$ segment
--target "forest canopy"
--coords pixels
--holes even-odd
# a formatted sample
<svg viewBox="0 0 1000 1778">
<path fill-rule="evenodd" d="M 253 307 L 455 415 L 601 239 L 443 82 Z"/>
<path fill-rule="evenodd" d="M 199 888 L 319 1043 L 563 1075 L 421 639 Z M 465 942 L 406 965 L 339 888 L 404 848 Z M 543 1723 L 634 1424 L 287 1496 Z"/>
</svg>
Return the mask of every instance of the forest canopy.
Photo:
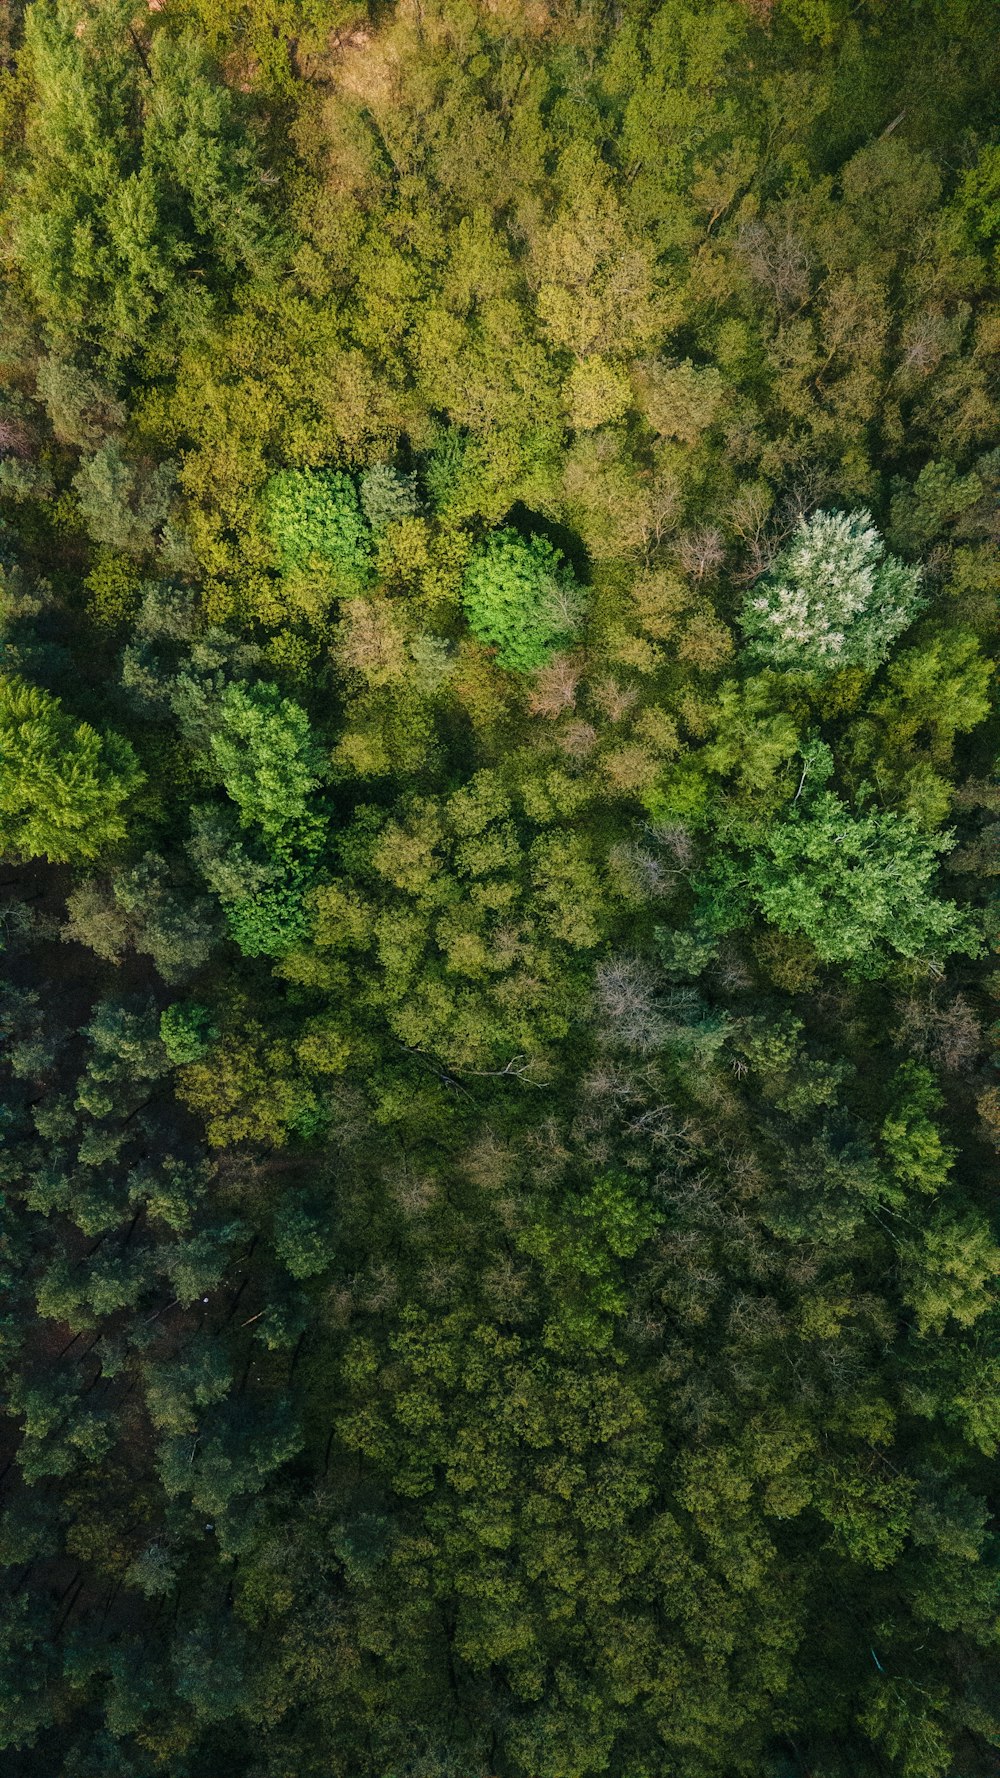
<svg viewBox="0 0 1000 1778">
<path fill-rule="evenodd" d="M 1000 1426 L 1000 726 L 1000 34 L 991 0 L 24 0 L 0 18 L 0 1751 L 13 1778 L 988 1778 L 1000 1749 L 996 1489 Z"/>
</svg>

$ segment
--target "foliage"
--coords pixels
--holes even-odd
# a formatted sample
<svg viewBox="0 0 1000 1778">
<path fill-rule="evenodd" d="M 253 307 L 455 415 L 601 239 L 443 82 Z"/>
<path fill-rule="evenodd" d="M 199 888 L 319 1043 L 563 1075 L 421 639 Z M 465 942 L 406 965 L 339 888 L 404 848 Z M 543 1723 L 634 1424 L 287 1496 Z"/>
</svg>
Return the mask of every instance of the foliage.
<svg viewBox="0 0 1000 1778">
<path fill-rule="evenodd" d="M 43 857 L 54 863 L 88 860 L 125 838 L 125 805 L 141 783 L 141 774 L 129 744 L 111 733 L 102 737 L 86 723 L 75 723 L 53 696 L 17 677 L 5 675 L 0 678 L 0 843 L 7 853 L 22 858 Z"/>
<path fill-rule="evenodd" d="M 338 0 L 26 0 L 0 13 L 0 657 L 0 1469 L 0 1743 L 19 1778 L 868 1778 L 987 1777 L 997 1760 L 994 1474 L 1000 1435 L 997 678 L 998 38 L 992 8 L 961 0 L 656 0 L 351 6 Z"/>
<path fill-rule="evenodd" d="M 826 673 L 838 668 L 859 667 L 869 671 L 879 665 L 922 604 L 919 573 L 887 553 L 867 511 L 852 514 L 820 512 L 800 521 L 792 540 L 778 555 L 760 589 L 747 596 L 740 620 L 753 651 L 779 667 Z"/>
<path fill-rule="evenodd" d="M 305 898 L 310 885 L 309 875 L 302 866 L 290 861 L 286 866 L 269 873 L 269 883 L 248 894 L 240 894 L 231 899 L 225 909 L 228 931 L 244 955 L 250 957 L 266 956 L 281 957 L 301 944 L 308 935 L 310 924 Z"/>
<path fill-rule="evenodd" d="M 378 533 L 390 524 L 415 515 L 421 510 L 415 475 L 404 473 L 387 464 L 377 464 L 360 477 L 360 503 L 366 519 L 373 532 Z"/>
<path fill-rule="evenodd" d="M 211 757 L 227 792 L 239 809 L 242 823 L 259 826 L 266 840 L 275 841 L 291 824 L 301 820 L 323 772 L 322 754 L 311 735 L 306 711 L 282 695 L 276 685 L 263 683 L 250 687 L 228 685 L 220 701 L 218 726 L 211 735 Z"/>
<path fill-rule="evenodd" d="M 212 1016 L 209 1009 L 195 1002 L 177 1001 L 165 1008 L 160 1016 L 160 1037 L 169 1060 L 173 1065 L 178 1066 L 199 1060 L 216 1034 L 212 1026 Z"/>
<path fill-rule="evenodd" d="M 280 562 L 285 571 L 326 565 L 336 574 L 341 591 L 359 590 L 364 584 L 370 571 L 370 540 L 352 480 L 336 470 L 283 470 L 271 478 L 264 493 L 269 530 Z"/>
<path fill-rule="evenodd" d="M 28 154 L 14 180 L 14 219 L 19 259 L 49 341 L 58 357 L 77 353 L 113 376 L 127 361 L 155 352 L 162 333 L 180 325 L 204 326 L 214 289 L 232 288 L 233 277 L 260 265 L 270 230 L 260 202 L 256 156 L 230 89 L 215 77 L 211 58 L 195 35 L 155 30 L 139 54 L 124 11 L 112 3 L 85 21 L 59 0 L 44 0 L 26 11 L 23 65 L 31 81 L 25 121 Z"/>
<path fill-rule="evenodd" d="M 562 562 L 561 554 L 547 540 L 534 534 L 526 541 L 508 527 L 493 533 L 466 569 L 462 592 L 463 607 L 472 633 L 481 642 L 495 648 L 498 665 L 522 672 L 541 666 L 557 648 L 572 639 L 583 613 L 583 595 L 570 570 Z"/>
<path fill-rule="evenodd" d="M 952 836 L 927 836 L 909 815 L 875 809 L 857 813 L 829 788 L 803 795 L 786 816 L 747 833 L 745 841 L 752 850 L 714 868 L 700 888 L 707 921 L 718 930 L 744 919 L 753 905 L 781 931 L 805 935 L 823 962 L 846 964 L 863 976 L 876 977 L 890 968 L 894 958 L 940 959 L 958 950 L 974 955 L 979 945 L 974 926 L 957 906 L 934 893 L 938 855 L 948 849 Z"/>
<path fill-rule="evenodd" d="M 82 515 L 93 540 L 109 550 L 139 556 L 153 553 L 157 534 L 166 519 L 174 480 L 173 465 L 160 463 L 155 469 L 138 472 L 126 462 L 115 441 L 107 441 L 98 452 L 86 460 L 74 479 L 74 486 Z"/>
</svg>

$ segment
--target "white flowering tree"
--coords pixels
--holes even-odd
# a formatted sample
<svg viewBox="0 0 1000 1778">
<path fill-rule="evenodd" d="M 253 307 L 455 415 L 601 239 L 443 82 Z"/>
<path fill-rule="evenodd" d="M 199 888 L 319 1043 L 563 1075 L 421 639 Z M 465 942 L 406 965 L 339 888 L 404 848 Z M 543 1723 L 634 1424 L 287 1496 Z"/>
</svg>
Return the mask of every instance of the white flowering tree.
<svg viewBox="0 0 1000 1778">
<path fill-rule="evenodd" d="M 923 604 L 920 571 L 888 553 L 869 513 L 863 510 L 855 513 L 818 512 L 803 520 L 767 576 L 748 596 L 741 614 L 741 626 L 754 654 L 780 668 L 827 673 L 841 667 L 858 666 L 870 670 L 878 666 Z"/>
</svg>

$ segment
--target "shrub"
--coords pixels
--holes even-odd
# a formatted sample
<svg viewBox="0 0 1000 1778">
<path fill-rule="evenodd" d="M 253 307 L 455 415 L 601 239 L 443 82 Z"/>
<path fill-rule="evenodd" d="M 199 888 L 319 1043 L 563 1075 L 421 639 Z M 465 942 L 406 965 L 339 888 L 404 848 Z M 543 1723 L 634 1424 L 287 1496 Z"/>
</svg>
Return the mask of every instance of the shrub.
<svg viewBox="0 0 1000 1778">
<path fill-rule="evenodd" d="M 529 671 L 543 665 L 555 649 L 569 642 L 580 622 L 584 597 L 570 570 L 563 565 L 561 553 L 545 539 L 534 535 L 526 541 L 508 527 L 494 533 L 471 561 L 464 577 L 462 601 L 471 632 L 481 642 L 495 647 L 498 664 L 517 671 Z"/>
<path fill-rule="evenodd" d="M 866 510 L 853 514 L 819 512 L 801 521 L 790 543 L 778 557 L 767 577 L 745 600 L 740 622 L 754 655 L 780 668 L 825 672 L 855 665 L 871 671 L 885 659 L 892 645 L 921 608 L 920 571 L 889 555 Z"/>
</svg>

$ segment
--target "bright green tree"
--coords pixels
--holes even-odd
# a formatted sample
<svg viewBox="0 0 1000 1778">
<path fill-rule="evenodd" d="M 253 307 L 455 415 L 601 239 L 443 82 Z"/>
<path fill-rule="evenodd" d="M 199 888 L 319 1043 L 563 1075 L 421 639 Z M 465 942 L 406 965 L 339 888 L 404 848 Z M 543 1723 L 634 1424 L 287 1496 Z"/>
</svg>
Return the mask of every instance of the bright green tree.
<svg viewBox="0 0 1000 1778">
<path fill-rule="evenodd" d="M 126 741 L 112 734 L 100 735 L 86 722 L 76 722 L 52 695 L 17 676 L 0 675 L 0 849 L 19 858 L 44 857 L 54 864 L 90 860 L 125 837 L 125 804 L 143 779 L 132 750 Z"/>
<path fill-rule="evenodd" d="M 165 1007 L 160 1018 L 160 1039 L 171 1063 L 177 1066 L 200 1060 L 215 1035 L 210 1011 L 204 1006 L 191 1001 L 176 1001 Z"/>
<path fill-rule="evenodd" d="M 275 474 L 267 484 L 264 497 L 265 510 L 272 540 L 283 571 L 320 567 L 333 571 L 343 591 L 361 590 L 371 573 L 371 537 L 351 477 L 334 470 L 288 470 Z"/>
<path fill-rule="evenodd" d="M 324 772 L 323 752 L 312 737 L 307 713 L 269 682 L 248 686 L 231 684 L 222 695 L 219 726 L 211 737 L 211 754 L 230 798 L 237 804 L 243 823 L 259 825 L 266 839 L 273 840 L 306 814 L 310 795 L 316 789 Z"/>
<path fill-rule="evenodd" d="M 556 648 L 570 641 L 581 623 L 584 603 L 583 593 L 560 553 L 545 539 L 534 534 L 526 541 L 510 527 L 494 532 L 466 569 L 461 599 L 471 631 L 478 641 L 495 648 L 499 665 L 518 671 L 529 671 L 542 665 Z"/>
<path fill-rule="evenodd" d="M 897 958 L 942 958 L 960 950 L 975 955 L 979 945 L 972 920 L 953 903 L 940 897 L 934 889 L 938 855 L 950 848 L 950 836 L 928 836 L 908 814 L 878 809 L 854 810 L 830 789 L 820 789 L 795 801 L 781 820 L 733 826 L 741 850 L 710 865 L 699 887 L 702 912 L 719 932 L 744 922 L 756 911 L 781 931 L 807 937 L 822 962 L 845 964 L 860 976 L 881 976 Z"/>
<path fill-rule="evenodd" d="M 933 887 L 938 855 L 948 843 L 923 834 L 909 817 L 881 810 L 856 815 L 832 792 L 823 792 L 803 815 L 793 815 L 769 830 L 751 864 L 750 883 L 763 915 L 782 930 L 805 933 L 824 961 L 849 963 L 867 975 L 881 973 L 894 954 L 903 957 L 940 956 L 956 950 L 977 948 L 970 926 L 954 903 L 938 898 Z"/>
</svg>

